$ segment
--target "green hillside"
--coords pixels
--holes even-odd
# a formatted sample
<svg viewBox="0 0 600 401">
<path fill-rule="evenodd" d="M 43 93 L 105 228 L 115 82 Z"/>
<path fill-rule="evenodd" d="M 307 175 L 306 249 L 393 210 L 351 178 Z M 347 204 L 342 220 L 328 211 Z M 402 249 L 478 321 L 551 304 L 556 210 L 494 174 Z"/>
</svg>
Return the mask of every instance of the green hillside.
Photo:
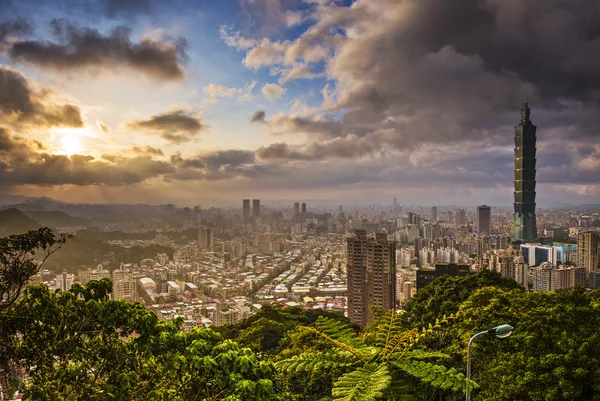
<svg viewBox="0 0 600 401">
<path fill-rule="evenodd" d="M 0 211 L 0 237 L 27 232 L 27 231 L 39 228 L 40 224 L 36 221 L 31 219 L 18 209 L 14 208 L 10 208 L 5 210 Z"/>
</svg>

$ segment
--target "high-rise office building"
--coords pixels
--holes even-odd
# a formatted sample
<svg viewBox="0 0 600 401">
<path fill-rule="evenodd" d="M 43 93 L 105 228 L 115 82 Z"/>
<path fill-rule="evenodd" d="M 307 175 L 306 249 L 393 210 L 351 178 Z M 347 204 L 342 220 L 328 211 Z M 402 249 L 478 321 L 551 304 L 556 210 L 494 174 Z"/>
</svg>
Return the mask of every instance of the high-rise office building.
<svg viewBox="0 0 600 401">
<path fill-rule="evenodd" d="M 293 219 L 295 223 L 301 223 L 300 208 L 300 204 L 299 202 L 295 202 L 294 205 L 294 210 Z"/>
<path fill-rule="evenodd" d="M 260 200 L 258 199 L 253 199 L 252 204 L 252 214 L 255 219 L 260 217 Z"/>
<path fill-rule="evenodd" d="M 466 225 L 467 221 L 466 216 L 466 210 L 462 209 L 459 209 L 456 213 L 456 225 L 458 226 L 462 226 Z"/>
<path fill-rule="evenodd" d="M 249 223 L 250 219 L 250 199 L 243 199 L 243 220 L 244 224 L 245 224 Z"/>
<path fill-rule="evenodd" d="M 537 128 L 530 120 L 530 111 L 526 98 L 521 110 L 521 122 L 515 127 L 514 170 L 514 206 L 513 229 L 513 239 L 526 243 L 534 241 L 537 237 L 537 230 L 535 210 L 536 205 L 535 201 L 536 193 L 536 132 Z"/>
<path fill-rule="evenodd" d="M 438 219 L 438 208 L 434 206 L 434 207 L 431 208 L 431 217 L 432 221 L 437 221 Z"/>
<path fill-rule="evenodd" d="M 387 310 L 395 308 L 396 288 L 396 242 L 387 240 L 387 234 L 378 233 L 373 237 L 368 237 L 365 230 L 357 230 L 354 237 L 348 238 L 347 243 L 348 304 L 348 317 L 353 321 L 363 326 L 374 318 L 368 306 L 377 305 Z"/>
<path fill-rule="evenodd" d="M 212 249 L 214 245 L 214 237 L 212 228 L 208 228 L 200 227 L 198 230 L 198 240 L 199 248 L 202 249 Z"/>
<path fill-rule="evenodd" d="M 301 208 L 301 222 L 304 223 L 305 223 L 306 219 L 307 210 L 307 206 L 306 203 L 302 203 Z"/>
<path fill-rule="evenodd" d="M 588 277 L 590 273 L 598 270 L 599 257 L 598 252 L 598 246 L 599 236 L 598 231 L 590 231 L 579 232 L 577 240 L 577 266 L 585 268 L 586 274 Z"/>
<path fill-rule="evenodd" d="M 486 205 L 481 205 L 483 206 L 478 206 L 477 211 L 477 228 L 478 234 L 483 235 L 490 235 L 491 231 L 491 207 Z"/>
</svg>

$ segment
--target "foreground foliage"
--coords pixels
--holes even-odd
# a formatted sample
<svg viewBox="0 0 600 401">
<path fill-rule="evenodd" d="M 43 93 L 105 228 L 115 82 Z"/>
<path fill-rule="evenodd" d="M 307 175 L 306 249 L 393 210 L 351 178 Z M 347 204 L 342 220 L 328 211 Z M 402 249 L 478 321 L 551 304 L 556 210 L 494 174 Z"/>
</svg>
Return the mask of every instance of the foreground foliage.
<svg viewBox="0 0 600 401">
<path fill-rule="evenodd" d="M 69 291 L 50 292 L 45 285 L 28 287 L 22 300 L 14 304 L 0 322 L 0 331 L 13 360 L 23 362 L 31 380 L 27 393 L 28 399 L 41 400 L 186 400 L 270 400 L 281 399 L 274 382 L 274 368 L 270 362 L 260 361 L 252 351 L 222 337 L 210 329 L 197 329 L 190 332 L 180 332 L 178 324 L 160 322 L 154 313 L 148 311 L 140 304 L 109 300 L 111 282 L 105 279 L 83 287 L 75 284 Z"/>
<path fill-rule="evenodd" d="M 423 331 L 417 329 L 407 330 L 402 327 L 398 314 L 393 311 L 382 315 L 373 326 L 369 336 L 361 338 L 347 325 L 339 321 L 322 317 L 318 319 L 314 327 L 304 327 L 299 330 L 309 334 L 313 334 L 331 344 L 329 348 L 315 351 L 310 350 L 276 363 L 277 368 L 284 372 L 293 373 L 337 369 L 345 372 L 335 381 L 332 391 L 333 399 L 346 401 L 359 400 L 380 400 L 411 399 L 409 382 L 405 379 L 412 376 L 434 387 L 454 391 L 465 391 L 467 384 L 473 388 L 477 385 L 465 379 L 464 375 L 453 368 L 449 369 L 443 366 L 428 362 L 432 359 L 447 358 L 447 355 L 437 352 L 426 352 L 415 348 L 418 342 L 428 334 L 439 328 L 441 323 L 447 323 L 446 319 Z"/>
<path fill-rule="evenodd" d="M 32 230 L 27 233 L 0 238 L 0 313 L 10 306 L 19 297 L 24 286 L 32 276 L 36 274 L 46 259 L 60 248 L 66 241 L 69 237 L 65 235 L 57 236 L 48 228 L 41 228 L 37 230 Z M 33 259 L 37 252 L 41 254 L 38 260 Z"/>
</svg>

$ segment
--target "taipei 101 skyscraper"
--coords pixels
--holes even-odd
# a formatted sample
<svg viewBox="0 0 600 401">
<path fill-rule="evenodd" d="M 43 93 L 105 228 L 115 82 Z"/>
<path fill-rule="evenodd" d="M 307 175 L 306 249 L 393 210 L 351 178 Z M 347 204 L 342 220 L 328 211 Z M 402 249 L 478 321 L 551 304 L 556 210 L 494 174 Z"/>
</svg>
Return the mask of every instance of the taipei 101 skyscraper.
<svg viewBox="0 0 600 401">
<path fill-rule="evenodd" d="M 524 243 L 531 242 L 537 239 L 537 232 L 535 208 L 536 186 L 536 131 L 537 127 L 533 125 L 530 119 L 530 110 L 528 106 L 527 99 L 525 99 L 521 111 L 521 121 L 515 128 L 514 188 L 514 208 L 513 231 L 513 239 Z"/>
</svg>

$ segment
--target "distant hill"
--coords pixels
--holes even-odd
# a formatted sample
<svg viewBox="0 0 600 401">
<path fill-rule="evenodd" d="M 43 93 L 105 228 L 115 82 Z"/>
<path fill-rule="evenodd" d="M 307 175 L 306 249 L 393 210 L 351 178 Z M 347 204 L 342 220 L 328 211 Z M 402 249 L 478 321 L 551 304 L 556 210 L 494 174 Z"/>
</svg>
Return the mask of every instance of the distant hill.
<svg viewBox="0 0 600 401">
<path fill-rule="evenodd" d="M 86 226 L 89 222 L 85 219 L 81 218 L 72 216 L 64 212 L 56 211 L 41 211 L 24 211 L 27 216 L 32 219 L 38 222 L 42 225 L 54 228 L 55 227 L 78 226 Z"/>
<path fill-rule="evenodd" d="M 23 233 L 41 227 L 41 226 L 37 221 L 33 220 L 27 216 L 21 211 L 15 208 L 10 208 L 5 210 L 0 211 L 0 237 L 4 237 L 10 235 Z"/>
<path fill-rule="evenodd" d="M 0 207 L 0 210 L 5 210 L 13 208 L 19 209 L 21 211 L 26 213 L 32 211 L 46 211 L 47 209 L 42 204 L 36 203 L 21 203 L 17 204 L 13 204 Z"/>
</svg>

